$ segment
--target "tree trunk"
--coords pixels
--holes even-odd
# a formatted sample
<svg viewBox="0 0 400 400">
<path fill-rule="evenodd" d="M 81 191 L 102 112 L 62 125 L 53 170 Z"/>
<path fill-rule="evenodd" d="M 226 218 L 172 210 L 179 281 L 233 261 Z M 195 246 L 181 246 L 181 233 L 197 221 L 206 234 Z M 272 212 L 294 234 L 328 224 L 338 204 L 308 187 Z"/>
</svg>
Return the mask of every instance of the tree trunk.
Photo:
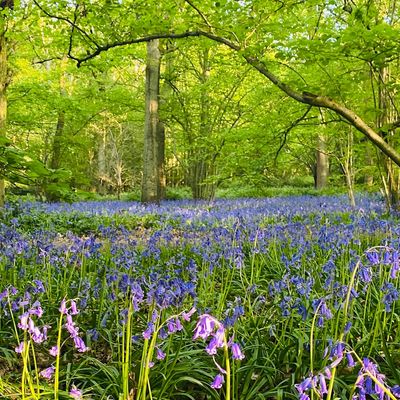
<svg viewBox="0 0 400 400">
<path fill-rule="evenodd" d="M 52 150 L 50 164 L 50 169 L 56 169 L 60 168 L 61 164 L 62 144 L 64 130 L 65 122 L 65 111 L 59 109 L 56 128 L 53 140 Z"/>
<path fill-rule="evenodd" d="M 210 160 L 210 151 L 204 143 L 211 134 L 210 119 L 210 100 L 207 86 L 210 75 L 210 52 L 209 48 L 205 48 L 202 54 L 201 63 L 200 88 L 201 92 L 200 99 L 200 122 L 198 132 L 196 136 L 198 140 L 194 140 L 194 147 L 193 157 L 190 161 L 190 183 L 193 199 L 211 199 L 214 195 L 214 185 L 207 182 L 207 179 L 213 171 L 213 166 Z M 199 143 L 203 143 L 199 147 Z"/>
<path fill-rule="evenodd" d="M 101 128 L 99 138 L 97 156 L 97 193 L 104 195 L 106 192 L 106 179 L 107 175 L 106 160 L 106 128 L 105 126 Z"/>
<path fill-rule="evenodd" d="M 365 148 L 365 164 L 368 169 L 364 176 L 364 182 L 367 187 L 371 187 L 373 185 L 374 181 L 374 177 L 372 174 L 371 168 L 374 166 L 373 152 L 370 143 L 366 143 Z"/>
<path fill-rule="evenodd" d="M 145 116 L 144 139 L 143 172 L 141 202 L 157 203 L 162 199 L 164 174 L 162 173 L 164 166 L 164 160 L 162 159 L 164 152 L 164 130 L 159 120 L 159 99 L 160 77 L 161 54 L 159 48 L 159 40 L 158 39 L 147 42 L 146 80 L 146 97 Z"/>
<path fill-rule="evenodd" d="M 354 180 L 355 173 L 354 175 L 353 160 L 353 147 L 354 139 L 353 130 L 351 126 L 349 128 L 345 158 L 343 167 L 344 171 L 349 200 L 352 207 L 355 207 L 356 203 L 355 204 L 354 185 Z"/>
<path fill-rule="evenodd" d="M 52 143 L 50 162 L 50 169 L 56 170 L 61 167 L 61 163 L 64 144 L 65 113 L 64 106 L 64 100 L 67 96 L 66 87 L 66 69 L 68 58 L 66 54 L 61 61 L 60 70 L 59 86 L 60 100 L 57 115 L 57 121 Z M 45 194 L 48 201 L 52 202 L 60 200 L 60 195 L 55 190 L 48 190 Z M 57 179 L 50 178 L 48 183 L 51 185 L 57 184 Z"/>
<path fill-rule="evenodd" d="M 7 109 L 7 89 L 9 82 L 9 75 L 7 57 L 8 50 L 7 45 L 6 32 L 7 28 L 6 24 L 7 24 L 6 18 L 3 13 L 0 17 L 0 136 L 6 137 Z M 5 171 L 0 171 L 0 208 L 4 207 L 5 201 Z M 1 11 L 6 7 L 13 8 L 13 1 L 9 1 L 1 4 L 0 11 Z"/>
<path fill-rule="evenodd" d="M 394 123 L 396 115 L 395 116 L 396 111 L 393 106 L 387 84 L 390 78 L 390 72 L 388 67 L 384 66 L 377 72 L 379 73 L 378 80 L 378 104 L 379 108 L 377 118 L 377 128 L 383 132 L 383 139 L 392 146 L 395 147 L 394 138 L 394 131 L 386 128 L 384 128 Z M 400 205 L 399 188 L 399 169 L 389 157 L 382 155 L 384 156 L 380 157 L 384 172 L 382 176 L 385 195 L 388 207 L 395 209 L 399 209 Z"/>
<path fill-rule="evenodd" d="M 319 133 L 317 139 L 316 163 L 315 180 L 315 188 L 318 190 L 325 188 L 327 186 L 329 171 L 329 158 L 327 153 L 326 138 L 322 133 Z"/>
<path fill-rule="evenodd" d="M 157 177 L 158 175 L 157 184 L 157 194 L 158 200 L 165 198 L 166 185 L 165 168 L 165 126 L 161 120 L 157 125 L 156 140 L 156 149 L 157 153 L 156 157 L 157 161 Z"/>
<path fill-rule="evenodd" d="M 55 169 L 60 168 L 61 164 L 61 159 L 63 143 L 63 139 L 65 123 L 65 110 L 60 105 L 58 112 L 57 123 L 56 128 L 53 139 L 51 157 L 50 164 L 50 168 Z M 61 62 L 61 68 L 59 85 L 60 97 L 62 103 L 66 95 L 66 73 L 65 71 L 68 59 L 67 56 L 64 56 Z"/>
</svg>

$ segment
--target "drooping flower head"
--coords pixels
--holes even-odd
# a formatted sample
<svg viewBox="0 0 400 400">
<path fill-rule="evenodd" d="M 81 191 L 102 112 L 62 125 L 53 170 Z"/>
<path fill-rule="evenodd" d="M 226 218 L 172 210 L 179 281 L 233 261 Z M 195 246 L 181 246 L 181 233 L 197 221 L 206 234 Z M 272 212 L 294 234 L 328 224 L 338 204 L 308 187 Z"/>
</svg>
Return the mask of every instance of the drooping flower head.
<svg viewBox="0 0 400 400">
<path fill-rule="evenodd" d="M 210 386 L 215 389 L 220 389 L 222 386 L 224 382 L 224 378 L 222 374 L 217 374 L 215 378 L 213 382 L 212 382 Z"/>
<path fill-rule="evenodd" d="M 72 385 L 72 387 L 69 393 L 70 396 L 74 399 L 79 400 L 83 399 L 82 395 L 83 397 L 82 391 L 78 389 L 75 385 Z"/>
<path fill-rule="evenodd" d="M 46 379 L 51 379 L 54 374 L 55 371 L 55 367 L 53 366 L 51 366 L 42 371 L 38 374 L 42 377 Z"/>
</svg>

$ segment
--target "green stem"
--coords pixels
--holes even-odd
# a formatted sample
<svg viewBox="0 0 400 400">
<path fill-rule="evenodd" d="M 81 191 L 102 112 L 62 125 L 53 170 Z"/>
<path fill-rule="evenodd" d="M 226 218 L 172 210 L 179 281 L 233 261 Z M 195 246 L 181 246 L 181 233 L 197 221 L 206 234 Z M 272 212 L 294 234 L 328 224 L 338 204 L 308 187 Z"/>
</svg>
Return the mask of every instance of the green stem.
<svg viewBox="0 0 400 400">
<path fill-rule="evenodd" d="M 349 284 L 344 305 L 343 312 L 343 323 L 344 325 L 341 333 L 339 338 L 339 342 L 343 342 L 344 332 L 344 327 L 346 323 L 351 294 L 351 290 L 354 284 L 355 280 L 356 274 L 360 265 L 360 261 L 358 261 L 353 270 Z M 333 392 L 333 389 L 336 372 L 336 367 L 334 367 L 331 372 L 331 378 L 329 384 L 326 400 L 331 400 Z"/>
<path fill-rule="evenodd" d="M 226 393 L 225 400 L 230 400 L 231 396 L 231 371 L 229 355 L 228 346 L 226 340 L 226 336 L 225 339 L 224 351 L 225 359 L 226 379 Z"/>
<path fill-rule="evenodd" d="M 59 376 L 60 362 L 61 346 L 62 326 L 63 319 L 63 315 L 61 312 L 58 324 L 57 346 L 56 366 L 55 370 L 54 387 L 54 400 L 58 400 L 59 384 Z"/>
<path fill-rule="evenodd" d="M 122 357 L 123 357 L 123 387 L 124 399 L 128 399 L 129 395 L 129 364 L 131 348 L 131 343 L 132 317 L 133 310 L 132 309 L 132 301 L 130 301 L 128 311 L 126 328 L 125 335 L 125 346 Z"/>
<path fill-rule="evenodd" d="M 151 339 L 150 345 L 147 354 L 143 380 L 143 387 L 141 400 L 146 400 L 146 394 L 147 386 L 149 383 L 149 381 L 150 363 L 152 359 L 155 346 L 156 343 L 158 330 L 156 328 Z"/>
<path fill-rule="evenodd" d="M 40 395 L 39 390 L 40 392 L 39 378 L 37 362 L 35 352 L 33 344 L 32 347 L 32 356 L 34 364 L 36 379 L 37 393 L 38 398 Z"/>
</svg>

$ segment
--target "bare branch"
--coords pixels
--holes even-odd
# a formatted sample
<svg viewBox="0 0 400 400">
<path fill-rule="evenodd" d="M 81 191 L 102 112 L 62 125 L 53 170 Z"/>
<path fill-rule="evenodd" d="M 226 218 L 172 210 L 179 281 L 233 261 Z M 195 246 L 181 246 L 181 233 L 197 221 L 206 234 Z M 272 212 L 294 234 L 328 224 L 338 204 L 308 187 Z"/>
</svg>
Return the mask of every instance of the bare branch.
<svg viewBox="0 0 400 400">
<path fill-rule="evenodd" d="M 287 140 L 287 136 L 291 130 L 297 126 L 302 120 L 304 120 L 310 111 L 312 107 L 311 104 L 304 113 L 294 121 L 290 124 L 290 126 L 285 129 L 282 133 L 283 133 L 284 137 L 277 151 L 274 159 L 274 163 L 276 163 L 278 157 L 281 151 L 285 145 Z"/>
<path fill-rule="evenodd" d="M 63 57 L 57 56 L 53 57 L 52 57 L 45 59 L 41 59 L 37 61 L 32 62 L 32 64 L 44 64 L 51 61 L 58 60 L 62 60 Z"/>
<path fill-rule="evenodd" d="M 212 29 L 212 28 L 211 24 L 210 24 L 205 16 L 198 7 L 195 6 L 191 0 L 185 0 L 185 2 L 189 4 L 199 15 L 201 18 L 210 29 Z"/>
<path fill-rule="evenodd" d="M 99 48 L 99 46 L 93 38 L 85 31 L 76 24 L 76 10 L 74 13 L 74 21 L 72 21 L 68 18 L 52 14 L 43 8 L 37 1 L 38 0 L 33 0 L 34 3 L 47 17 L 52 18 L 63 21 L 67 23 L 72 27 L 82 34 L 82 36 L 83 36 L 96 47 Z"/>
</svg>

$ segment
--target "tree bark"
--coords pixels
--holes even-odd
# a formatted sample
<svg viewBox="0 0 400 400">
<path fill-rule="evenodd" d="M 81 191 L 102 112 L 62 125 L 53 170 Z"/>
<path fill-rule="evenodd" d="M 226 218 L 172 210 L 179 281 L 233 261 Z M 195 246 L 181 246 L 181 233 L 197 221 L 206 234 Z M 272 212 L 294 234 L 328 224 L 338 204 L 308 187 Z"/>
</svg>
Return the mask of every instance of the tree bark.
<svg viewBox="0 0 400 400">
<path fill-rule="evenodd" d="M 394 146 L 394 130 L 384 128 L 389 126 L 395 122 L 395 112 L 387 86 L 390 76 L 389 66 L 384 66 L 378 70 L 378 104 L 377 127 L 380 131 L 385 130 L 383 134 L 383 139 L 388 143 Z M 383 156 L 381 159 L 382 165 L 385 172 L 382 176 L 387 204 L 389 208 L 397 209 L 400 207 L 399 186 L 399 171 L 392 161 L 389 157 Z"/>
<path fill-rule="evenodd" d="M 354 140 L 353 129 L 350 125 L 348 133 L 347 144 L 345 154 L 345 159 L 343 164 L 343 168 L 345 177 L 349 200 L 352 207 L 356 206 L 354 191 L 354 180 L 355 173 L 354 175 L 353 158 L 353 146 Z"/>
<path fill-rule="evenodd" d="M 159 48 L 159 40 L 155 39 L 147 43 L 146 78 L 146 95 L 145 116 L 144 139 L 143 172 L 141 202 L 157 203 L 162 199 L 164 175 L 163 173 L 164 165 L 164 129 L 159 119 L 159 100 L 161 54 Z"/>
<path fill-rule="evenodd" d="M 61 159 L 63 143 L 63 139 L 65 123 L 65 111 L 62 106 L 59 106 L 58 113 L 56 128 L 53 139 L 51 157 L 50 164 L 50 168 L 55 169 L 60 168 L 61 164 Z M 61 68 L 59 84 L 59 88 L 61 103 L 66 96 L 66 72 L 67 58 L 68 57 L 64 56 L 61 62 Z"/>
<path fill-rule="evenodd" d="M 157 171 L 157 195 L 158 201 L 165 198 L 166 187 L 165 164 L 165 126 L 163 122 L 159 120 L 157 127 L 156 138 L 156 149 L 157 155 L 156 153 Z"/>
<path fill-rule="evenodd" d="M 7 61 L 8 51 L 6 34 L 7 28 L 7 22 L 4 14 L 0 16 L 0 136 L 6 137 L 7 111 L 7 89 L 9 82 L 8 59 Z M 4 207 L 5 201 L 5 171 L 0 171 L 0 208 Z M 5 8 L 13 8 L 14 5 L 12 0 L 8 0 L 7 2 L 1 4 L 0 11 L 1 11 Z"/>
<path fill-rule="evenodd" d="M 189 160 L 190 164 L 190 183 L 193 199 L 211 199 L 214 195 L 215 189 L 212 183 L 207 182 L 207 179 L 213 171 L 213 164 L 209 150 L 204 143 L 205 143 L 212 133 L 212 129 L 210 125 L 210 99 L 207 85 L 210 77 L 210 48 L 205 48 L 201 55 L 200 88 L 200 116 L 199 127 L 193 142 L 194 148 L 192 152 L 192 158 Z"/>
<path fill-rule="evenodd" d="M 366 186 L 370 187 L 373 185 L 374 181 L 374 177 L 372 174 L 371 169 L 374 165 L 373 152 L 370 143 L 366 143 L 365 150 L 365 164 L 368 169 L 364 176 L 364 182 Z"/>
<path fill-rule="evenodd" d="M 101 128 L 99 136 L 97 156 L 97 178 L 98 176 L 97 185 L 97 193 L 104 195 L 106 192 L 106 179 L 107 175 L 106 160 L 106 128 L 105 126 Z"/>
<path fill-rule="evenodd" d="M 64 144 L 65 117 L 64 100 L 67 96 L 66 85 L 66 68 L 68 60 L 66 54 L 61 61 L 60 70 L 59 87 L 60 101 L 58 106 L 56 127 L 54 133 L 52 143 L 50 159 L 50 168 L 57 171 L 61 166 L 62 156 Z M 56 192 L 49 189 L 46 193 L 46 199 L 51 202 L 58 201 L 60 200 L 60 195 Z M 58 179 L 51 178 L 49 180 L 49 184 L 56 184 Z"/>
<path fill-rule="evenodd" d="M 59 110 L 58 113 L 57 123 L 55 132 L 53 140 L 52 150 L 50 164 L 50 168 L 54 169 L 58 169 L 61 165 L 62 145 L 63 136 L 65 123 L 65 110 Z"/>
<path fill-rule="evenodd" d="M 329 171 L 329 158 L 327 153 L 326 138 L 323 133 L 319 133 L 317 139 L 316 163 L 315 184 L 315 188 L 318 190 L 325 188 L 327 186 Z"/>
</svg>

